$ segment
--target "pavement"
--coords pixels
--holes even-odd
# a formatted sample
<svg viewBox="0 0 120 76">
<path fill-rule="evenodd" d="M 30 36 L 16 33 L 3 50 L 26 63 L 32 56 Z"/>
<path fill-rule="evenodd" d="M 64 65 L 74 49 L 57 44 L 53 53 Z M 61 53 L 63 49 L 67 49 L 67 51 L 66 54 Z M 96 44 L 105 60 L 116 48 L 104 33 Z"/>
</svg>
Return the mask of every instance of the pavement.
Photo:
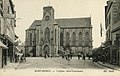
<svg viewBox="0 0 120 76">
<path fill-rule="evenodd" d="M 102 62 L 95 63 L 97 62 L 92 62 L 92 60 L 87 60 L 89 59 L 84 60 L 80 59 L 79 61 L 77 58 L 78 57 L 72 57 L 74 58 L 69 61 L 65 59 L 60 58 L 62 57 L 50 58 L 46 58 L 46 59 L 42 57 L 27 57 L 26 60 L 28 61 L 20 63 L 19 62 L 17 63 L 9 63 L 2 69 L 16 69 L 14 70 L 19 69 L 34 69 L 38 68 L 43 69 L 47 69 L 51 68 L 58 69 L 112 69 L 120 71 L 120 66 L 113 65 L 105 63 L 104 65 Z"/>
<path fill-rule="evenodd" d="M 104 66 L 104 67 L 108 67 L 108 68 L 120 71 L 120 66 L 115 65 L 107 63 L 102 64 L 104 63 L 101 62 L 98 62 L 98 64 Z"/>
<path fill-rule="evenodd" d="M 51 68 L 56 69 L 109 69 L 107 68 L 102 66 L 96 63 L 92 62 L 92 60 L 86 60 L 88 59 L 85 60 L 81 60 L 83 59 L 78 60 L 77 57 L 72 57 L 74 58 L 69 61 L 65 59 L 60 58 L 62 57 L 50 58 L 46 58 L 46 59 L 42 57 L 29 57 L 25 59 L 28 61 L 19 64 L 17 68 L 18 69 L 53 69 Z"/>
<path fill-rule="evenodd" d="M 8 62 L 6 66 L 3 67 L 3 69 L 16 69 L 20 63 L 19 62 L 15 63 Z"/>
</svg>

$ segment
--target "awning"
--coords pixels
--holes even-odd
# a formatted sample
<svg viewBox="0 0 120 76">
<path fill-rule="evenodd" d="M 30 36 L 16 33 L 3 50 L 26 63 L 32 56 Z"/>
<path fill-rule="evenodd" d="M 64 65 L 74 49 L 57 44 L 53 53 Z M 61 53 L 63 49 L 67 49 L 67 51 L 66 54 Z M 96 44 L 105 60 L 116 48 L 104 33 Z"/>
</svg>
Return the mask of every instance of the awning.
<svg viewBox="0 0 120 76">
<path fill-rule="evenodd" d="M 4 45 L 0 40 L 0 47 L 5 49 L 9 48 L 5 45 Z"/>
</svg>

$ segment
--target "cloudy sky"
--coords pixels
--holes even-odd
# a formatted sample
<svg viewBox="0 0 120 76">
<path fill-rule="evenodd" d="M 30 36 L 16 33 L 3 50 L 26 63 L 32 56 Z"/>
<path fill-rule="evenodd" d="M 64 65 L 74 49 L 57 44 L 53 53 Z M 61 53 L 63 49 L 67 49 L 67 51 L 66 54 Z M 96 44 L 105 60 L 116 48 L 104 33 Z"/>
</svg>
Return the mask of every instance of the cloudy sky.
<svg viewBox="0 0 120 76">
<path fill-rule="evenodd" d="M 45 6 L 49 6 L 49 5 L 53 6 L 53 7 L 55 10 L 55 18 L 75 18 L 86 17 L 90 17 L 91 15 L 93 30 L 93 47 L 97 47 L 100 46 L 101 42 L 105 40 L 105 31 L 104 33 L 105 29 L 103 32 L 103 36 L 101 39 L 100 34 L 100 24 L 101 22 L 104 30 L 104 7 L 106 4 L 106 0 L 13 0 L 13 2 L 15 5 L 15 9 L 17 13 L 17 22 L 16 33 L 22 41 L 23 43 L 25 40 L 25 30 L 29 28 L 29 27 L 32 23 L 34 20 L 38 20 L 42 19 L 43 13 L 43 7 Z"/>
</svg>

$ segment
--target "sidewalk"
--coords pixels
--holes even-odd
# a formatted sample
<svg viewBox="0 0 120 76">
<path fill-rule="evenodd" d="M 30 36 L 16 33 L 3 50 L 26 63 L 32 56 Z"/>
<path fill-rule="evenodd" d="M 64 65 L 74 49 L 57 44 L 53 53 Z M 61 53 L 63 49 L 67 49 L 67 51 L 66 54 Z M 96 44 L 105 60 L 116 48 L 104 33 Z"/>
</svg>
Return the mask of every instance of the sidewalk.
<svg viewBox="0 0 120 76">
<path fill-rule="evenodd" d="M 102 62 L 97 62 L 98 64 L 109 68 L 112 69 L 120 71 L 120 66 L 114 65 L 107 63 L 103 64 Z"/>
<path fill-rule="evenodd" d="M 2 68 L 4 69 L 17 69 L 17 68 L 20 63 L 18 62 L 16 63 L 7 63 L 7 65 Z"/>
</svg>

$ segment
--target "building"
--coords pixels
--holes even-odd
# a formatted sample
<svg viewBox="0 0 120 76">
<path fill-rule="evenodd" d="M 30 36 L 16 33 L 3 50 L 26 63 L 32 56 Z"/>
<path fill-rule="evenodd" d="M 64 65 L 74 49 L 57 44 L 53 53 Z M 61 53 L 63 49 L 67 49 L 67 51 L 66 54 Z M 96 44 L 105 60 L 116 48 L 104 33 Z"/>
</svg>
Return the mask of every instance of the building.
<svg viewBox="0 0 120 76">
<path fill-rule="evenodd" d="M 113 63 L 120 65 L 120 21 L 118 21 L 115 25 L 114 23 L 114 27 L 112 31 L 113 36 L 113 40 L 111 41 L 113 41 L 112 50 L 112 55 L 113 59 L 112 57 L 113 61 L 112 59 Z"/>
<path fill-rule="evenodd" d="M 6 63 L 9 62 L 13 62 L 14 60 L 14 54 L 15 50 L 14 52 L 15 45 L 14 42 L 17 37 L 15 34 L 15 30 L 16 24 L 15 25 L 16 21 L 15 19 L 16 17 L 16 13 L 14 9 L 14 5 L 12 1 L 13 0 L 0 0 L 0 40 L 4 45 L 8 47 L 8 49 L 2 49 L 2 67 L 8 64 Z"/>
<path fill-rule="evenodd" d="M 46 55 L 51 56 L 58 56 L 60 52 L 62 52 L 68 50 L 73 53 L 76 54 L 79 52 L 87 53 L 91 53 L 92 49 L 92 32 L 91 17 L 79 18 L 73 18 L 55 19 L 54 16 L 54 10 L 52 6 L 48 6 L 43 8 L 43 16 L 42 20 L 35 20 L 31 25 L 26 31 L 26 38 L 25 45 L 26 55 L 30 55 L 28 54 L 32 53 L 34 57 L 35 56 L 42 56 Z"/>
<path fill-rule="evenodd" d="M 110 0 L 108 1 L 107 2 L 107 6 L 105 6 L 105 20 L 106 34 L 105 50 L 107 53 L 109 60 L 108 58 L 108 62 L 112 63 L 113 64 L 120 64 L 120 51 L 119 47 L 120 47 L 119 41 L 120 37 L 120 28 L 119 30 L 120 26 L 120 11 L 119 13 L 120 9 L 120 0 Z"/>
</svg>

